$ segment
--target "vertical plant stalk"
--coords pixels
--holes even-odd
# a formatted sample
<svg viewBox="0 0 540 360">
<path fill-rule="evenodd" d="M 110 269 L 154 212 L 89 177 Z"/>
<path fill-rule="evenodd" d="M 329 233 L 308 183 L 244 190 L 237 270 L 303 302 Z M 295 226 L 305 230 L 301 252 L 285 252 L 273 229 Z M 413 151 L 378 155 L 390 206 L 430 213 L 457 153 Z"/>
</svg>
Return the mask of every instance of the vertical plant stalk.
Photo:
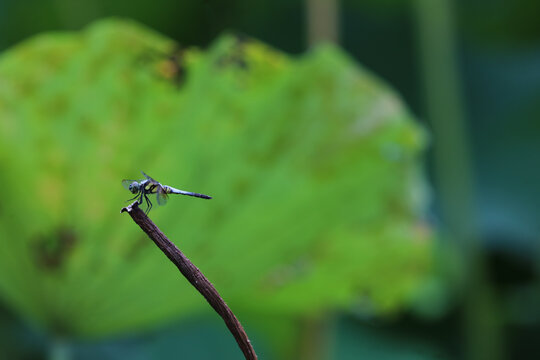
<svg viewBox="0 0 540 360">
<path fill-rule="evenodd" d="M 457 58 L 451 6 L 449 0 L 416 0 L 420 58 L 424 100 L 428 120 L 432 128 L 433 136 L 434 172 L 440 198 L 441 210 L 448 230 L 458 236 L 462 246 L 467 248 L 474 258 L 478 245 L 472 238 L 476 237 L 473 216 L 473 180 L 470 148 L 461 92 L 462 87 Z"/>
<path fill-rule="evenodd" d="M 306 0 L 307 33 L 307 38 L 308 46 L 312 47 L 317 44 L 324 42 L 338 43 L 339 39 L 339 11 L 338 0 Z"/>
<path fill-rule="evenodd" d="M 496 360 L 503 356 L 502 332 L 496 300 L 488 283 L 475 220 L 473 180 L 470 147 L 462 95 L 462 88 L 456 46 L 452 0 L 415 0 L 415 7 L 418 30 L 419 50 L 424 99 L 433 135 L 434 172 L 436 185 L 438 190 L 443 221 L 443 234 L 457 244 L 465 267 L 464 310 L 468 358 Z"/>
<path fill-rule="evenodd" d="M 214 287 L 191 261 L 169 240 L 138 206 L 136 200 L 134 203 L 121 209 L 121 212 L 127 212 L 135 222 L 150 238 L 158 247 L 177 267 L 184 276 L 204 297 L 212 307 L 223 319 L 226 325 L 235 338 L 246 359 L 251 360 L 256 360 L 257 356 L 246 333 L 238 320 Z"/>
</svg>

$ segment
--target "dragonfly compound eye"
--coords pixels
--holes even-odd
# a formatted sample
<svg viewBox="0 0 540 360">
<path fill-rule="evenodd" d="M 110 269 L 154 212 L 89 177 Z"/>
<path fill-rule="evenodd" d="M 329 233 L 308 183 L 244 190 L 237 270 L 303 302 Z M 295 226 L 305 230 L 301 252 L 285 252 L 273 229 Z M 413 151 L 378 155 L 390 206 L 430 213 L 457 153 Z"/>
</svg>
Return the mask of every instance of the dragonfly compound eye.
<svg viewBox="0 0 540 360">
<path fill-rule="evenodd" d="M 134 194 L 138 192 L 139 190 L 139 184 L 136 182 L 134 182 L 129 185 L 129 191 L 133 193 Z"/>
</svg>

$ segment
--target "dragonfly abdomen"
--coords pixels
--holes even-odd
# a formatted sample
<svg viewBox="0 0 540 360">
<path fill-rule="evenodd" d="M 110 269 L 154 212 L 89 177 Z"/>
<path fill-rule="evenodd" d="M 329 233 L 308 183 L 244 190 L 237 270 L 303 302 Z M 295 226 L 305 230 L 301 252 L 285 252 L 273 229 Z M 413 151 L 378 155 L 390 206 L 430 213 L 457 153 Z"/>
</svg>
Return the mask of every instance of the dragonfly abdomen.
<svg viewBox="0 0 540 360">
<path fill-rule="evenodd" d="M 201 198 L 207 199 L 211 199 L 212 197 L 202 194 L 180 190 L 169 186 L 164 186 L 168 194 L 169 193 L 179 194 L 186 195 Z"/>
</svg>

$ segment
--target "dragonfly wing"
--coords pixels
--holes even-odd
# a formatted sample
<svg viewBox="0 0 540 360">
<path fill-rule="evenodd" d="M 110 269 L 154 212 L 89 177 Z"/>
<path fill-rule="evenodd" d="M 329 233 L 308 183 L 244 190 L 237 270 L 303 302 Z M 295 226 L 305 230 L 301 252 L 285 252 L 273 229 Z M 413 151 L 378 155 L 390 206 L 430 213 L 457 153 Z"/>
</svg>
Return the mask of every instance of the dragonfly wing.
<svg viewBox="0 0 540 360">
<path fill-rule="evenodd" d="M 159 184 L 159 182 L 158 182 L 152 178 L 142 171 L 141 172 L 147 180 L 148 180 L 152 183 L 155 184 Z"/>
<path fill-rule="evenodd" d="M 156 192 L 157 201 L 158 205 L 162 206 L 166 204 L 168 199 L 168 195 L 165 189 L 160 185 L 159 185 Z"/>
</svg>

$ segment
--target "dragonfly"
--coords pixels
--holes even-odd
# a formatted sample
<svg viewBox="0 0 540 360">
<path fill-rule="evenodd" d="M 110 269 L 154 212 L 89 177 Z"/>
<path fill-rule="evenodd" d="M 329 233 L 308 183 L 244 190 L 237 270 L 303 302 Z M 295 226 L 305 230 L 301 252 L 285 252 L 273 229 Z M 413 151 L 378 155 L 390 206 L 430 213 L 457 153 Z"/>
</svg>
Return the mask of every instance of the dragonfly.
<svg viewBox="0 0 540 360">
<path fill-rule="evenodd" d="M 138 204 L 143 204 L 143 200 L 147 202 L 147 208 L 145 212 L 147 215 L 152 207 L 152 203 L 147 195 L 156 194 L 157 205 L 166 205 L 168 198 L 168 194 L 178 194 L 191 196 L 206 199 L 211 199 L 212 197 L 207 195 L 181 190 L 167 185 L 163 185 L 146 174 L 141 171 L 144 177 L 142 180 L 136 180 L 124 179 L 121 184 L 135 196 L 127 201 L 131 201 L 137 199 Z"/>
</svg>

